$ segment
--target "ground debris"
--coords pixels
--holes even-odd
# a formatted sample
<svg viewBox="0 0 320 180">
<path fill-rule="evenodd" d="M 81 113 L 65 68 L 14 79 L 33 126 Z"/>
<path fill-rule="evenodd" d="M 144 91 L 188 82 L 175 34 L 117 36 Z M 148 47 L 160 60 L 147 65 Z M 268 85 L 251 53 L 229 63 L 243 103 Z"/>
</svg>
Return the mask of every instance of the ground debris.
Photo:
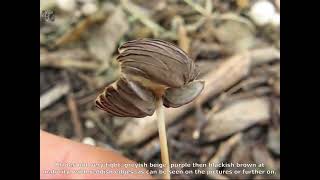
<svg viewBox="0 0 320 180">
<path fill-rule="evenodd" d="M 94 101 L 97 95 L 120 76 L 121 69 L 116 59 L 118 55 L 117 48 L 124 42 L 141 38 L 155 38 L 171 42 L 186 51 L 196 63 L 200 71 L 198 78 L 205 81 L 204 90 L 195 101 L 179 108 L 167 108 L 165 111 L 170 157 L 171 162 L 176 164 L 193 163 L 206 163 L 210 161 L 218 163 L 266 164 L 266 169 L 247 167 L 236 168 L 220 167 L 214 169 L 221 172 L 238 169 L 248 172 L 247 174 L 217 174 L 213 175 L 185 174 L 171 175 L 175 179 L 280 179 L 280 33 L 280 0 L 268 0 L 269 9 L 274 9 L 274 17 L 265 17 L 270 23 L 263 25 L 259 24 L 252 15 L 253 5 L 263 1 L 236 0 L 232 1 L 206 0 L 186 0 L 180 1 L 152 0 L 148 1 L 136 0 L 106 1 L 88 0 L 40 0 L 40 13 L 50 12 L 54 13 L 54 21 L 40 19 L 40 129 L 74 140 L 108 149 L 113 149 L 138 162 L 160 162 L 160 156 L 156 122 L 155 116 L 136 118 L 113 117 L 95 107 Z M 274 170 L 277 174 L 270 176 L 263 174 L 252 174 L 252 170 Z M 177 167 L 173 170 L 180 171 L 186 169 Z M 202 168 L 189 168 L 194 171 Z M 265 13 L 259 10 L 256 14 Z"/>
</svg>

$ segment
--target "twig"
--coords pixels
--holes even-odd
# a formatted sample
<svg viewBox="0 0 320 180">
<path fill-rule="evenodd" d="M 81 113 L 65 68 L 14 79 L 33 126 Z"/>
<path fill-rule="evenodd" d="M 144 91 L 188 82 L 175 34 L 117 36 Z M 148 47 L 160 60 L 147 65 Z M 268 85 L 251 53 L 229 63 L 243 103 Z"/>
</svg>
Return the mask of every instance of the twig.
<svg viewBox="0 0 320 180">
<path fill-rule="evenodd" d="M 96 98 L 97 94 L 98 91 L 102 91 L 105 86 L 102 87 L 98 89 L 96 89 L 84 96 L 78 97 L 76 93 L 75 95 L 77 106 L 82 106 L 93 101 Z M 45 116 L 47 117 L 51 117 L 48 119 L 53 120 L 59 116 L 60 116 L 68 111 L 68 107 L 64 104 L 62 104 L 50 112 L 51 113 Z"/>
<path fill-rule="evenodd" d="M 231 151 L 235 146 L 241 139 L 242 137 L 242 133 L 237 133 L 231 137 L 226 141 L 221 144 L 218 149 L 214 156 L 207 162 L 209 163 L 218 164 L 224 161 L 226 161 L 225 160 Z M 216 179 L 228 179 L 227 177 L 220 175 L 216 176 L 218 175 L 214 173 L 215 174 L 208 174 L 209 177 Z M 211 171 L 217 169 L 214 167 L 207 167 L 208 171 Z"/>
<path fill-rule="evenodd" d="M 103 21 L 106 17 L 102 11 L 99 11 L 94 14 L 90 16 L 89 16 L 82 20 L 73 28 L 69 30 L 64 34 L 60 37 L 56 39 L 53 45 L 55 47 L 62 46 L 66 44 L 76 40 L 80 37 L 82 33 L 86 31 L 88 27 L 97 22 Z"/>
<path fill-rule="evenodd" d="M 230 95 L 242 89 L 245 90 L 249 90 L 249 89 L 257 87 L 257 86 L 268 82 L 268 77 L 264 76 L 254 76 L 256 77 L 251 77 L 244 80 L 240 82 L 240 83 L 233 87 L 229 90 L 228 91 L 228 95 Z"/>
<path fill-rule="evenodd" d="M 121 0 L 121 3 L 125 10 L 129 12 L 133 16 L 138 19 L 146 26 L 152 30 L 154 36 L 157 37 L 162 33 L 166 32 L 166 30 L 161 26 L 153 21 L 147 16 L 142 13 L 138 6 L 137 6 L 130 1 L 128 0 Z"/>
<path fill-rule="evenodd" d="M 228 155 L 231 151 L 233 147 L 237 144 L 242 137 L 242 133 L 240 132 L 231 137 L 226 141 L 221 144 L 218 149 L 216 153 L 208 162 L 211 163 L 218 164 L 224 161 Z"/>
<path fill-rule="evenodd" d="M 193 2 L 191 1 L 193 0 L 184 0 L 185 2 L 195 10 L 204 16 L 209 16 L 209 15 L 208 11 L 198 4 L 197 4 Z"/>
<path fill-rule="evenodd" d="M 207 119 L 204 114 L 202 110 L 201 105 L 198 101 L 195 101 L 196 107 L 195 116 L 197 121 L 195 130 L 194 130 L 192 135 L 193 139 L 197 140 L 198 138 L 199 140 L 200 134 L 200 130 L 201 130 L 203 125 L 207 122 Z"/>
<path fill-rule="evenodd" d="M 96 113 L 92 111 L 88 111 L 86 114 L 86 116 L 87 116 L 94 121 L 94 122 L 98 127 L 104 134 L 106 136 L 112 138 L 112 134 L 111 130 L 106 127 L 100 120 L 97 116 L 97 114 Z"/>
<path fill-rule="evenodd" d="M 53 103 L 63 96 L 69 92 L 70 88 L 69 84 L 65 83 L 63 84 L 59 84 L 55 86 L 55 87 L 43 94 L 40 98 L 40 111 L 41 111 L 52 104 Z"/>
<path fill-rule="evenodd" d="M 93 62 L 89 62 L 81 61 L 73 59 L 41 59 L 40 62 L 40 66 L 42 67 L 46 67 L 63 68 L 61 69 L 68 68 L 75 68 L 83 70 L 95 70 L 99 68 L 101 66 L 97 63 Z"/>
<path fill-rule="evenodd" d="M 202 132 L 202 140 L 206 142 L 210 141 L 211 142 L 241 131 L 255 124 L 261 123 L 266 123 L 270 118 L 270 103 L 268 99 L 264 97 L 260 97 L 258 98 L 253 98 L 236 101 L 230 104 L 217 113 L 209 113 L 211 117 L 208 117 L 208 122 L 204 128 Z"/>
<path fill-rule="evenodd" d="M 185 28 L 183 20 L 180 18 L 179 17 L 178 28 L 178 33 L 177 31 L 178 35 L 178 46 L 187 53 L 189 53 L 190 45 L 190 39 L 187 34 L 186 28 Z"/>
<path fill-rule="evenodd" d="M 73 123 L 75 134 L 79 141 L 81 141 L 83 137 L 83 132 L 81 123 L 79 117 L 79 115 L 76 103 L 74 97 L 75 96 L 71 93 L 69 93 L 67 97 L 67 104 L 70 112 L 71 118 L 72 123 Z"/>
</svg>

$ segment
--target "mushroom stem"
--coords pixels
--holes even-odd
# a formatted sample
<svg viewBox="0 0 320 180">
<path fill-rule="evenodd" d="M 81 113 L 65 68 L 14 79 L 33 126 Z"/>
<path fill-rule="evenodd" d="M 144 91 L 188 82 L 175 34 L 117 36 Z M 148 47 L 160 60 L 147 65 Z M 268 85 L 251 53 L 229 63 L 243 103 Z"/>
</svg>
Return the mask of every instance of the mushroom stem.
<svg viewBox="0 0 320 180">
<path fill-rule="evenodd" d="M 170 174 L 169 172 L 170 168 L 169 157 L 167 139 L 166 134 L 166 130 L 165 121 L 163 104 L 162 97 L 158 97 L 157 99 L 156 108 L 156 112 L 158 125 L 159 137 L 160 142 L 161 156 L 162 164 L 166 165 L 165 166 L 165 172 L 163 176 L 164 179 L 170 179 Z"/>
</svg>

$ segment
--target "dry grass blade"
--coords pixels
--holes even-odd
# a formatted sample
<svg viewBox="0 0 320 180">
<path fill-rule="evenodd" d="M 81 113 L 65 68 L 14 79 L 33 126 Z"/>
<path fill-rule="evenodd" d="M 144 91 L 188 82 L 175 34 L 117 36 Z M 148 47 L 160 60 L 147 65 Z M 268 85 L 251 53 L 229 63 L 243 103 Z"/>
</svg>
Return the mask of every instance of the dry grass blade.
<svg viewBox="0 0 320 180">
<path fill-rule="evenodd" d="M 210 15 L 210 11 L 209 13 L 208 10 L 199 5 L 200 4 L 195 3 L 191 0 L 184 0 L 185 2 L 195 10 L 204 16 L 208 16 Z M 207 8 L 210 10 L 211 10 L 211 8 Z"/>
<path fill-rule="evenodd" d="M 178 46 L 187 53 L 189 53 L 190 45 L 190 39 L 187 34 L 187 31 L 184 24 L 183 20 L 180 17 L 178 20 L 178 27 L 177 31 L 178 37 Z"/>
<path fill-rule="evenodd" d="M 134 4 L 129 0 L 121 0 L 121 3 L 124 9 L 134 16 L 134 17 L 139 19 L 145 26 L 149 27 L 152 31 L 154 36 L 157 37 L 162 33 L 166 31 L 163 27 L 151 20 L 149 16 L 148 18 L 148 15 L 144 14 L 140 7 Z"/>
</svg>

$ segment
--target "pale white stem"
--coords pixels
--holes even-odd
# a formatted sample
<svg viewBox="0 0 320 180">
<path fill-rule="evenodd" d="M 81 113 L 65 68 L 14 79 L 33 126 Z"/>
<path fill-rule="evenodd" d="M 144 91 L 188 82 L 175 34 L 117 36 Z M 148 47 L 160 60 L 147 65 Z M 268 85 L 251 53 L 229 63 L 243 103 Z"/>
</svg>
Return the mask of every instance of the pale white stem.
<svg viewBox="0 0 320 180">
<path fill-rule="evenodd" d="M 169 172 L 170 168 L 169 157 L 167 140 L 166 133 L 165 119 L 164 115 L 164 111 L 162 99 L 161 97 L 157 99 L 157 104 L 156 111 L 158 126 L 159 136 L 161 152 L 161 156 L 162 164 L 166 165 L 165 166 L 164 171 L 165 169 L 165 173 L 163 177 L 165 179 L 170 179 L 170 174 Z"/>
</svg>

